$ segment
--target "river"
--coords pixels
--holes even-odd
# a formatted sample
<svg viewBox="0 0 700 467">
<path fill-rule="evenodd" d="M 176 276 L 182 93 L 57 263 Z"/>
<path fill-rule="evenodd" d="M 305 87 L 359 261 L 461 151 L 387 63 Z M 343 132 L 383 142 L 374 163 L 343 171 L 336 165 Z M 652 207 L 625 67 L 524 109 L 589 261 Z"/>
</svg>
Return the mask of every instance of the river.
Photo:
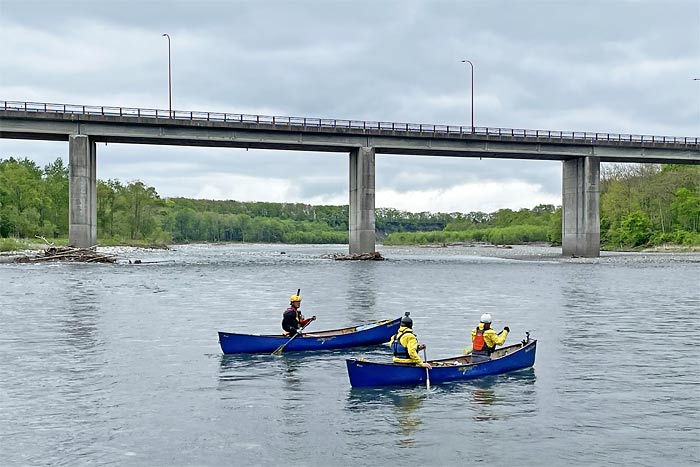
<svg viewBox="0 0 700 467">
<path fill-rule="evenodd" d="M 700 464 L 700 253 L 603 253 L 599 259 L 561 258 L 559 249 L 544 247 L 489 248 L 460 246 L 444 248 L 378 247 L 386 261 L 333 261 L 327 254 L 348 252 L 344 245 L 182 245 L 169 251 L 118 249 L 118 264 L 0 264 L 0 462 L 4 466 L 46 465 L 135 466 L 377 466 L 396 465 L 461 466 L 470 464 L 542 466 L 585 465 L 683 466 Z M 278 333 L 282 310 L 300 287 L 304 314 L 319 316 L 308 331 L 341 327 L 411 313 L 419 340 L 426 343 L 428 359 L 458 355 L 482 312 L 492 313 L 496 330 L 510 326 L 509 343 L 523 339 L 527 330 L 538 341 L 537 360 L 533 369 L 472 382 L 405 388 L 351 389 L 343 359 L 350 356 L 390 361 L 388 346 L 302 355 L 222 356 L 216 331 Z"/>
</svg>

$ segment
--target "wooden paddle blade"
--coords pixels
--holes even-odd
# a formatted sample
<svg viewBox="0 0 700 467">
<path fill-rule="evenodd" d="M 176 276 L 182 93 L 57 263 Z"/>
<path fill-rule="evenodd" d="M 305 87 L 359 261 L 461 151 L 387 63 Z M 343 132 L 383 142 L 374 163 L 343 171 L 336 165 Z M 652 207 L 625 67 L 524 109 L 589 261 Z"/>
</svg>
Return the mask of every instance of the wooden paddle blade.
<svg viewBox="0 0 700 467">
<path fill-rule="evenodd" d="M 302 334 L 301 333 L 307 326 L 311 324 L 314 320 L 312 319 L 293 335 L 290 339 L 275 350 L 271 355 L 280 355 L 285 346 L 288 344 L 298 336 Z"/>
</svg>

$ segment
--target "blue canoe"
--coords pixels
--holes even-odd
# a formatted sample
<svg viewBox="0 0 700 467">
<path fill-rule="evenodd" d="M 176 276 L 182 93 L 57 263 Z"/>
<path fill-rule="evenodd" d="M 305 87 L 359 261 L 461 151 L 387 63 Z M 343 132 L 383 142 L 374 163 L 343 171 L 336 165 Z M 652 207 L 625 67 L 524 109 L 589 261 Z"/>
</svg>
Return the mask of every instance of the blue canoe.
<svg viewBox="0 0 700 467">
<path fill-rule="evenodd" d="M 290 341 L 290 337 L 282 335 L 258 335 L 218 332 L 220 345 L 224 354 L 272 353 L 282 345 L 289 341 L 284 348 L 284 353 L 291 352 L 327 350 L 382 344 L 388 342 L 393 335 L 397 333 L 401 317 L 393 320 L 383 320 L 335 330 L 303 333 Z"/>
<path fill-rule="evenodd" d="M 431 384 L 475 379 L 491 375 L 496 375 L 532 367 L 535 361 L 536 346 L 537 340 L 530 340 L 528 335 L 528 339 L 517 344 L 501 348 L 492 353 L 491 360 L 480 363 L 471 363 L 469 355 L 431 361 L 432 369 L 428 371 Z M 426 369 L 418 366 L 392 363 L 377 363 L 366 361 L 362 359 L 346 359 L 351 387 L 360 387 L 399 385 L 405 386 L 426 384 Z"/>
</svg>

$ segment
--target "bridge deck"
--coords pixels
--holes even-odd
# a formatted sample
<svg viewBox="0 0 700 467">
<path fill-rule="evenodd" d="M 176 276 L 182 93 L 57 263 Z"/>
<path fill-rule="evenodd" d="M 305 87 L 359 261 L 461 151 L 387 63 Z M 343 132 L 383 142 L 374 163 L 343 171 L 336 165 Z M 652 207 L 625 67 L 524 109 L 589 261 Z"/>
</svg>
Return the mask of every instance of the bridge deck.
<svg viewBox="0 0 700 467">
<path fill-rule="evenodd" d="M 347 152 L 360 147 L 374 147 L 377 153 L 441 156 L 532 159 L 537 160 L 565 160 L 585 156 L 599 156 L 602 162 L 639 162 L 700 164 L 700 137 L 682 137 L 583 132 L 575 132 L 439 125 L 254 115 L 149 109 L 22 102 L 0 101 L 0 137 L 20 139 L 67 140 L 69 135 L 84 134 L 99 142 L 300 150 L 309 151 Z"/>
</svg>

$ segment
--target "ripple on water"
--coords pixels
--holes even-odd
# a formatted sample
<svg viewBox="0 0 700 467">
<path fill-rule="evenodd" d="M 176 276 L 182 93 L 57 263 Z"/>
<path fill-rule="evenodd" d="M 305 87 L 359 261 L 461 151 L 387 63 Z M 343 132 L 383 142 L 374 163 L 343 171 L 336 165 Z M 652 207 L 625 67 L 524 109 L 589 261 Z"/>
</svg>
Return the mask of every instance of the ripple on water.
<svg viewBox="0 0 700 467">
<path fill-rule="evenodd" d="M 697 375 L 700 347 L 693 337 L 700 332 L 700 288 L 695 287 L 699 255 L 607 254 L 595 259 L 563 258 L 555 249 L 527 247 L 511 249 L 456 247 L 430 249 L 379 247 L 386 262 L 336 262 L 322 256 L 347 250 L 345 245 L 288 246 L 273 245 L 189 246 L 168 251 L 126 250 L 122 253 L 147 265 L 0 265 L 0 284 L 3 302 L 0 314 L 0 431 L 4 461 L 9 465 L 229 465 L 387 465 L 396 462 L 448 466 L 491 461 L 493 453 L 483 451 L 484 439 L 497 446 L 497 459 L 505 465 L 654 465 L 672 459 L 675 466 L 700 463 L 700 400 Z M 480 313 L 489 311 L 497 327 L 509 325 L 513 342 L 529 331 L 539 340 L 536 368 L 482 380 L 426 387 L 351 389 L 343 360 L 348 357 L 390 360 L 387 346 L 303 355 L 222 356 L 215 331 L 276 333 L 289 295 L 301 287 L 304 312 L 320 317 L 313 325 L 326 330 L 411 312 L 419 340 L 427 343 L 429 358 L 451 357 L 461 352 Z"/>
</svg>

